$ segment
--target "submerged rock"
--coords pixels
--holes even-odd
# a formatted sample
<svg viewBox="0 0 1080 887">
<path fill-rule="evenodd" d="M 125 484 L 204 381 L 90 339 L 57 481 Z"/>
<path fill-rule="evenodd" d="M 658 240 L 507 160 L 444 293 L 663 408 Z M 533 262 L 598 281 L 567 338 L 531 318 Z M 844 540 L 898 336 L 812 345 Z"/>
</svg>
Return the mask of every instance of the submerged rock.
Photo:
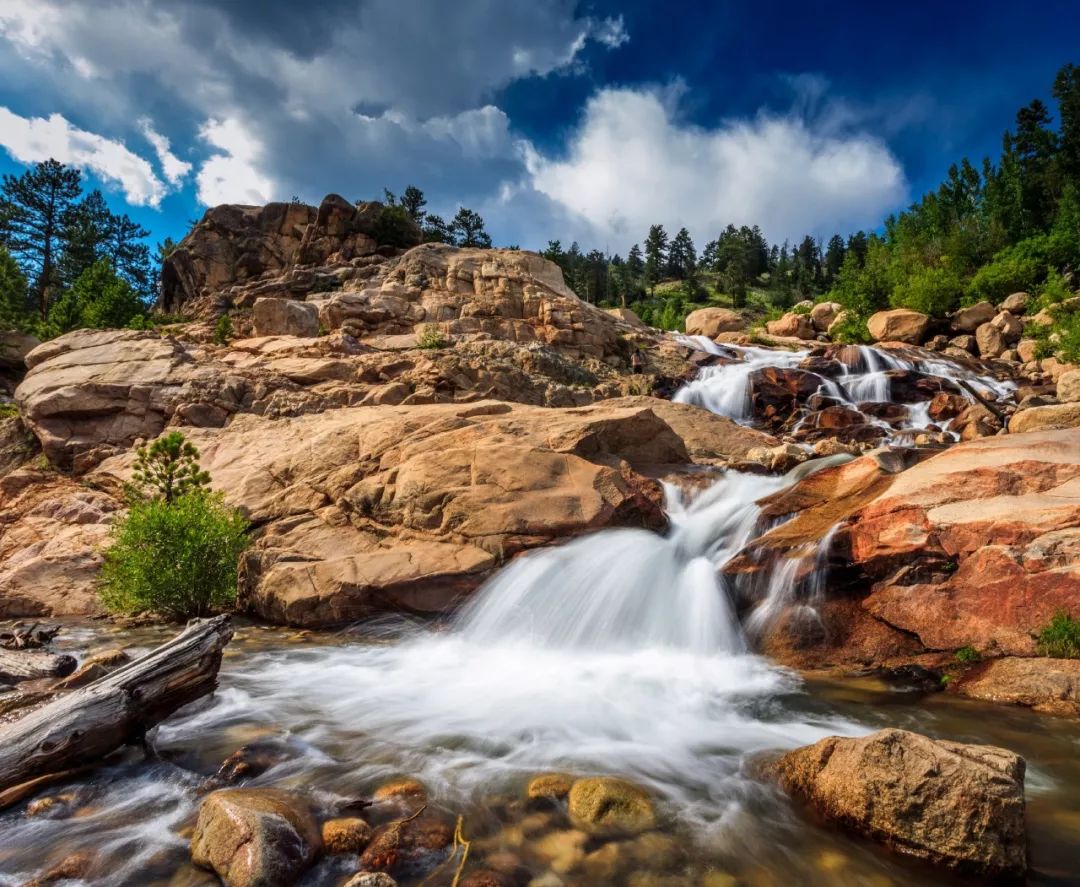
<svg viewBox="0 0 1080 887">
<path fill-rule="evenodd" d="M 396 878 L 421 876 L 432 870 L 446 858 L 453 836 L 450 826 L 428 815 L 422 815 L 417 818 L 396 821 L 382 826 L 375 830 L 360 859 L 361 868 L 368 871 L 383 871 Z"/>
<path fill-rule="evenodd" d="M 290 793 L 273 789 L 226 789 L 207 796 L 200 808 L 191 845 L 192 861 L 197 865 L 214 870 L 227 887 L 287 887 L 312 864 L 322 847 L 320 831 L 305 802 Z"/>
<path fill-rule="evenodd" d="M 350 853 L 360 853 L 370 841 L 373 833 L 371 826 L 364 820 L 356 817 L 348 817 L 329 820 L 323 823 L 321 829 L 322 842 L 326 852 L 333 854 Z"/>
<path fill-rule="evenodd" d="M 526 797 L 531 800 L 546 799 L 556 799 L 560 800 L 566 798 L 574 784 L 575 778 L 564 773 L 546 773 L 534 777 L 528 784 L 526 790 Z"/>
<path fill-rule="evenodd" d="M 651 829 L 655 824 L 655 812 L 652 801 L 647 792 L 632 783 L 613 777 L 594 777 L 576 780 L 569 793 L 569 811 L 572 822 L 591 832 L 612 832 L 635 833 Z"/>
<path fill-rule="evenodd" d="M 1028 865 L 1024 802 L 1024 759 L 1005 749 L 934 740 L 905 730 L 888 729 L 860 738 L 830 737 L 783 755 L 772 768 L 783 789 L 808 803 L 818 814 L 861 835 L 880 842 L 899 853 L 927 861 L 964 874 L 994 878 L 1022 879 Z"/>
<path fill-rule="evenodd" d="M 949 684 L 950 692 L 977 699 L 1019 705 L 1044 713 L 1065 716 L 1080 716 L 1080 660 L 1009 657 L 986 662 L 968 671 Z"/>
</svg>

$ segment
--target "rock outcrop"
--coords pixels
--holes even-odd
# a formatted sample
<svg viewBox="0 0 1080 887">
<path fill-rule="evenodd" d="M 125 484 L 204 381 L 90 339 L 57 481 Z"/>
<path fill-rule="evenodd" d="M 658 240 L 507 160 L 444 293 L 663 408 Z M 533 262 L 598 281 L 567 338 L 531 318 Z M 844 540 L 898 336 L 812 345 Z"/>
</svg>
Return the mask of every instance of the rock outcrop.
<svg viewBox="0 0 1080 887">
<path fill-rule="evenodd" d="M 1028 658 L 1007 657 L 982 663 L 962 674 L 948 685 L 950 691 L 975 699 L 1018 705 L 1043 713 L 1062 716 L 1080 717 L 1080 660 L 1070 659 Z"/>
<path fill-rule="evenodd" d="M 885 844 L 896 852 L 974 877 L 1022 879 L 1028 867 L 1024 798 L 1025 760 L 1005 749 L 934 740 L 908 731 L 889 729 L 859 739 L 832 737 L 785 754 L 774 764 L 774 773 L 782 786 L 827 819 L 854 832 Z"/>
</svg>

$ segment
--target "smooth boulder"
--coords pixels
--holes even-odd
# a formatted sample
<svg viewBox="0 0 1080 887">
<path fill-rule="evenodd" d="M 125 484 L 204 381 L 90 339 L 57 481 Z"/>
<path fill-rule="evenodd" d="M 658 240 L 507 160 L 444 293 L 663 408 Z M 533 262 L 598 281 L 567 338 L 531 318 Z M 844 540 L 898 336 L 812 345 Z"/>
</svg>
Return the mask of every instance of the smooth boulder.
<svg viewBox="0 0 1080 887">
<path fill-rule="evenodd" d="M 894 341 L 917 345 L 924 341 L 930 325 L 930 319 L 927 315 L 907 309 L 894 309 L 876 312 L 867 320 L 867 328 L 874 341 Z"/>
<path fill-rule="evenodd" d="M 252 312 L 252 320 L 256 336 L 281 336 L 314 337 L 319 334 L 320 325 L 318 305 L 308 302 L 303 302 L 290 299 L 264 297 L 256 299 Z"/>
<path fill-rule="evenodd" d="M 305 802 L 287 792 L 271 789 L 225 789 L 206 796 L 200 808 L 191 844 L 192 862 L 215 871 L 227 887 L 285 887 L 292 884 L 314 861 L 322 847 L 320 831 Z"/>
<path fill-rule="evenodd" d="M 685 326 L 687 335 L 703 335 L 711 339 L 724 332 L 736 332 L 744 329 L 746 325 L 745 320 L 737 312 L 722 308 L 711 307 L 698 309 L 687 315 Z"/>
<path fill-rule="evenodd" d="M 772 770 L 785 790 L 802 800 L 828 820 L 884 844 L 899 853 L 939 865 L 962 874 L 990 878 L 1021 879 L 1028 868 L 1024 797 L 1025 759 L 1003 748 L 933 740 L 905 730 L 886 729 L 862 738 L 831 737 L 781 756 Z"/>
<path fill-rule="evenodd" d="M 632 783 L 613 777 L 591 777 L 577 780 L 570 789 L 568 798 L 569 812 L 572 822 L 580 828 L 597 833 L 636 833 L 646 831 L 655 826 L 656 816 L 652 801 L 647 792 Z"/>
<path fill-rule="evenodd" d="M 987 301 L 982 301 L 973 305 L 957 310 L 952 317 L 952 325 L 955 330 L 964 333 L 973 333 L 979 326 L 992 320 L 997 312 L 992 304 Z"/>
</svg>

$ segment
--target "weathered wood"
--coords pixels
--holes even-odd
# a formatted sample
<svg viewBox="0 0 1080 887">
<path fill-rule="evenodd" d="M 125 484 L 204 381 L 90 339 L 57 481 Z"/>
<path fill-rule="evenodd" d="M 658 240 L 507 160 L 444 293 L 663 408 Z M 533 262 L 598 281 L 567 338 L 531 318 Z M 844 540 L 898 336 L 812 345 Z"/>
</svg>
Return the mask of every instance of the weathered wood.
<svg viewBox="0 0 1080 887">
<path fill-rule="evenodd" d="M 12 684 L 23 681 L 51 677 L 63 677 L 72 673 L 76 666 L 76 658 L 65 654 L 52 654 L 41 652 L 31 652 L 23 650 L 9 650 L 0 648 L 0 682 Z"/>
<path fill-rule="evenodd" d="M 225 615 L 191 623 L 181 634 L 146 655 L 81 688 L 22 714 L 16 711 L 15 720 L 0 724 L 0 792 L 42 775 L 70 769 L 104 757 L 122 745 L 141 740 L 148 730 L 183 706 L 216 689 L 223 649 L 233 634 L 230 619 Z"/>
<path fill-rule="evenodd" d="M 10 650 L 36 649 L 46 646 L 61 630 L 61 626 L 57 625 L 50 629 L 39 629 L 36 622 L 28 627 L 16 627 L 10 630 L 0 630 L 0 647 Z"/>
</svg>

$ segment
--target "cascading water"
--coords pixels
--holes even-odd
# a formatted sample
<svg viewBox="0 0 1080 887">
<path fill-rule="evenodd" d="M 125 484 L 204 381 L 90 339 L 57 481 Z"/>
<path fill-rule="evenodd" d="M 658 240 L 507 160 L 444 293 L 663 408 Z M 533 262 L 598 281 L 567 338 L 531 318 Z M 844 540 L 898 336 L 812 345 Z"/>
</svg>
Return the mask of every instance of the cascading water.
<svg viewBox="0 0 1080 887">
<path fill-rule="evenodd" d="M 680 388 L 673 397 L 674 401 L 698 406 L 743 424 L 751 424 L 754 420 L 751 402 L 751 376 L 755 371 L 770 367 L 785 369 L 796 368 L 812 353 L 808 350 L 786 351 L 747 346 L 718 345 L 704 336 L 677 335 L 677 340 L 684 346 L 726 359 L 721 364 L 702 368 L 697 377 Z M 954 362 L 930 358 L 913 362 L 883 349 L 868 346 L 855 346 L 859 356 L 854 368 L 842 364 L 840 376 L 835 379 L 824 379 L 819 393 L 857 410 L 862 404 L 891 402 L 891 381 L 888 371 L 913 370 L 948 381 L 966 400 L 975 401 L 966 385 L 971 385 L 996 399 L 1009 395 L 1015 386 L 986 375 L 980 375 Z M 887 438 L 925 429 L 933 423 L 947 430 L 948 422 L 935 423 L 929 413 L 929 401 L 906 405 L 907 417 L 898 431 L 881 420 L 869 418 L 868 423 L 888 430 Z"/>
</svg>

